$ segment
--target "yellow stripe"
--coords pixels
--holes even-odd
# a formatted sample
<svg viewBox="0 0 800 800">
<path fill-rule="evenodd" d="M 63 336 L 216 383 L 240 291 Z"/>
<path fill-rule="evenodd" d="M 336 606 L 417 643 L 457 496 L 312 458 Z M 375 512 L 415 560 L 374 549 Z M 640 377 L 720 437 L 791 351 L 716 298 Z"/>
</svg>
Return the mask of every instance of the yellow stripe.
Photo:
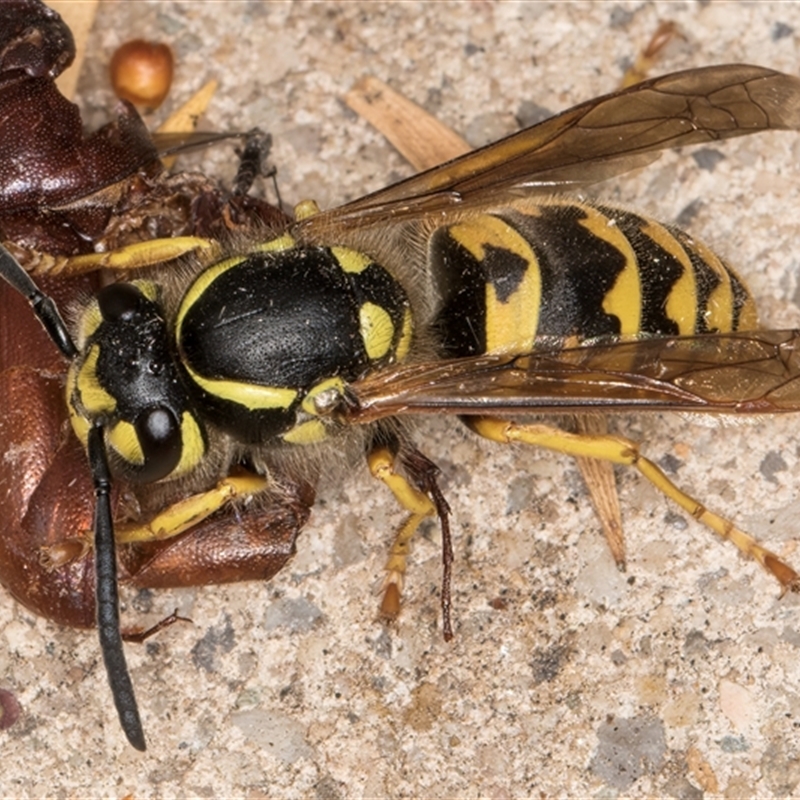
<svg viewBox="0 0 800 800">
<path fill-rule="evenodd" d="M 298 392 L 294 389 L 264 386 L 256 384 L 243 383 L 230 380 L 205 378 L 192 370 L 188 365 L 184 365 L 192 380 L 212 396 L 238 404 L 252 411 L 259 410 L 288 409 L 297 398 Z"/>
<path fill-rule="evenodd" d="M 734 298 L 730 275 L 717 255 L 700 241 L 687 236 L 686 245 L 719 277 L 720 283 L 709 295 L 703 312 L 709 330 L 718 330 L 725 333 L 732 329 Z"/>
<path fill-rule="evenodd" d="M 487 245 L 510 252 L 523 260 L 527 265 L 519 285 L 504 303 L 499 300 L 494 286 L 487 281 L 486 288 L 486 317 L 485 328 L 487 353 L 528 353 L 532 348 L 538 325 L 541 300 L 541 278 L 538 261 L 534 252 L 527 240 L 505 221 L 493 215 L 481 215 L 464 223 L 454 225 L 449 228 L 449 235 L 479 261 L 485 260 Z"/>
<path fill-rule="evenodd" d="M 253 248 L 253 252 L 279 252 L 291 249 L 296 246 L 296 241 L 290 234 L 285 234 L 281 236 L 258 245 Z"/>
<path fill-rule="evenodd" d="M 640 231 L 678 261 L 683 269 L 683 273 L 673 285 L 666 300 L 665 308 L 666 316 L 677 324 L 679 334 L 687 335 L 695 332 L 696 328 L 698 298 L 696 288 L 696 276 L 689 255 L 676 238 L 660 223 L 647 219 Z"/>
<path fill-rule="evenodd" d="M 238 256 L 217 263 L 204 270 L 196 279 L 182 299 L 176 321 L 176 339 L 180 341 L 182 323 L 185 316 L 191 308 L 205 292 L 214 280 L 230 269 L 244 262 L 246 258 Z"/>
<path fill-rule="evenodd" d="M 637 334 L 641 328 L 642 303 L 641 282 L 637 257 L 632 245 L 613 220 L 590 206 L 582 203 L 573 202 L 571 205 L 578 207 L 586 214 L 585 218 L 579 220 L 580 224 L 599 239 L 608 243 L 624 256 L 625 264 L 612 286 L 603 299 L 602 308 L 605 313 L 618 317 L 620 324 L 620 335 Z"/>
<path fill-rule="evenodd" d="M 205 446 L 202 433 L 197 421 L 190 412 L 184 412 L 181 419 L 181 430 L 182 446 L 181 459 L 171 475 L 176 476 L 186 474 L 199 464 L 205 454 Z"/>
<path fill-rule="evenodd" d="M 411 345 L 413 332 L 413 319 L 411 311 L 408 307 L 404 313 L 401 334 L 395 352 L 395 357 L 398 362 L 404 361 L 407 356 Z"/>
<path fill-rule="evenodd" d="M 751 331 L 759 329 L 758 313 L 755 301 L 749 290 L 736 271 L 725 261 L 721 259 L 723 266 L 727 272 L 737 280 L 746 293 L 746 297 L 739 311 L 737 325 L 737 329 L 743 331 Z"/>
</svg>

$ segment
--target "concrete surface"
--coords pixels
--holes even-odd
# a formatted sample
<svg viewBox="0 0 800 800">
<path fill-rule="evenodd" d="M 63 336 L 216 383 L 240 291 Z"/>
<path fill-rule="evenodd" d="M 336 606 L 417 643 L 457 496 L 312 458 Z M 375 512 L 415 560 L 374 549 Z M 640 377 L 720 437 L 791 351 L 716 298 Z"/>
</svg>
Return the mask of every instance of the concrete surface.
<svg viewBox="0 0 800 800">
<path fill-rule="evenodd" d="M 405 608 L 397 626 L 385 627 L 376 619 L 375 587 L 399 513 L 363 470 L 323 493 L 292 565 L 269 584 L 156 593 L 145 623 L 179 608 L 195 625 L 174 627 L 128 653 L 149 739 L 147 755 L 132 751 L 117 728 L 94 635 L 56 628 L 6 599 L 0 600 L 0 685 L 18 696 L 24 717 L 0 737 L 0 796 L 156 798 L 533 797 L 780 797 L 800 794 L 800 605 L 795 597 L 779 598 L 776 583 L 628 473 L 619 474 L 630 561 L 623 576 L 613 566 L 574 463 L 548 453 L 494 448 L 466 436 L 453 421 L 428 422 L 418 440 L 445 471 L 445 491 L 455 511 L 454 640 L 445 644 L 438 629 L 439 535 L 435 526 L 415 543 Z M 409 173 L 383 138 L 345 108 L 340 98 L 359 76 L 373 73 L 420 103 L 477 145 L 513 131 L 535 105 L 553 112 L 615 88 L 625 67 L 663 19 L 677 21 L 685 37 L 669 47 L 658 72 L 742 60 L 797 73 L 800 3 L 268 3 L 229 2 L 109 2 L 101 4 L 79 90 L 89 119 L 98 122 L 111 101 L 101 72 L 116 44 L 135 36 L 164 39 L 176 48 L 179 76 L 170 102 L 179 102 L 211 75 L 222 82 L 207 123 L 222 130 L 263 126 L 273 133 L 282 194 L 290 201 L 313 195 L 323 206 L 343 202 Z M 723 146 L 720 162 L 670 154 L 641 174 L 602 189 L 604 195 L 666 220 L 682 219 L 735 263 L 751 284 L 770 327 L 800 324 L 796 243 L 800 142 L 791 135 L 769 135 Z M 727 513 L 798 566 L 800 441 L 795 418 L 720 428 L 668 415 L 621 417 L 614 423 L 711 506 Z M 236 161 L 221 147 L 202 162 L 207 172 L 232 175 Z M 128 598 L 125 618 L 140 621 Z"/>
</svg>

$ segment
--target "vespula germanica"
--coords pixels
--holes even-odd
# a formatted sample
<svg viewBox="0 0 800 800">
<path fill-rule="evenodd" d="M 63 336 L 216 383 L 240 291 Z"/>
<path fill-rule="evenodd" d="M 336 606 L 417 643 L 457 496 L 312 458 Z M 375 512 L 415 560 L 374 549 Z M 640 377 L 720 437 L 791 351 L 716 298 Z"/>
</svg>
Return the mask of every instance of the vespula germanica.
<svg viewBox="0 0 800 800">
<path fill-rule="evenodd" d="M 372 473 L 387 484 L 408 515 L 395 540 L 387 570 L 385 603 L 395 607 L 402 587 L 408 541 L 424 518 L 437 515 L 446 526 L 448 511 L 430 466 L 416 451 L 406 418 L 422 412 L 457 413 L 473 431 L 494 441 L 523 443 L 634 466 L 664 494 L 774 574 L 784 589 L 800 589 L 799 574 L 741 530 L 679 489 L 632 441 L 618 436 L 575 434 L 519 415 L 617 409 L 668 409 L 741 414 L 798 410 L 796 331 L 759 331 L 752 297 L 731 267 L 687 234 L 624 210 L 567 197 L 562 193 L 648 162 L 662 149 L 800 126 L 800 80 L 759 67 L 728 65 L 669 75 L 590 101 L 490 146 L 328 212 L 303 203 L 293 224 L 257 242 L 235 243 L 227 255 L 156 269 L 102 289 L 84 308 L 72 330 L 17 262 L 4 250 L 0 274 L 27 299 L 70 365 L 67 398 L 74 430 L 87 447 L 96 496 L 94 543 L 97 577 L 98 627 L 112 690 L 125 733 L 136 748 L 144 749 L 144 737 L 119 638 L 114 543 L 170 537 L 208 517 L 233 497 L 270 494 L 301 453 L 311 460 L 367 453 Z M 126 481 L 180 487 L 184 499 L 146 522 L 114 524 L 110 505 L 112 474 Z M 120 251 L 113 266 L 124 271 L 143 266 Z M 72 270 L 109 264 L 91 257 L 72 261 Z M 149 263 L 157 265 L 163 252 L 155 241 Z M 215 243 L 197 239 L 192 246 L 214 249 Z M 409 477 L 394 471 L 400 457 Z"/>
</svg>

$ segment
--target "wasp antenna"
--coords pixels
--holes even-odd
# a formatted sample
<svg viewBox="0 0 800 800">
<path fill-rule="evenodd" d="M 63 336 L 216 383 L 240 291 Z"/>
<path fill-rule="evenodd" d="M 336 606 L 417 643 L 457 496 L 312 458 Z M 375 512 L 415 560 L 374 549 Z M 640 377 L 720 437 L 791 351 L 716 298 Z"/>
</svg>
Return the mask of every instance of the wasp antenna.
<svg viewBox="0 0 800 800">
<path fill-rule="evenodd" d="M 6 248 L 0 245 L 0 276 L 13 288 L 28 300 L 34 312 L 50 337 L 59 349 L 67 358 L 72 359 L 77 355 L 77 349 L 60 314 L 54 301 L 42 292 L 19 263 Z"/>
<path fill-rule="evenodd" d="M 116 560 L 116 551 L 110 500 L 111 483 L 105 448 L 102 425 L 94 425 L 89 429 L 88 444 L 88 454 L 93 477 L 96 499 L 94 530 L 97 620 L 101 649 L 112 694 L 122 728 L 131 745 L 142 752 L 146 749 L 144 734 L 132 684 L 125 658 L 120 630 Z"/>
</svg>

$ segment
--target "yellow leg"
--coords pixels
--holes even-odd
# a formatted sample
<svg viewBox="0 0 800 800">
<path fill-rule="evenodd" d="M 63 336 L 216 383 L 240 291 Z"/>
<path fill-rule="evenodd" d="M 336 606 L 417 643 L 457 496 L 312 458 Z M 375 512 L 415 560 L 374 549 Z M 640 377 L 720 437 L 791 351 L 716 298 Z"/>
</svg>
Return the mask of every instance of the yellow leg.
<svg viewBox="0 0 800 800">
<path fill-rule="evenodd" d="M 116 525 L 115 538 L 119 543 L 143 542 L 170 538 L 184 532 L 205 519 L 231 500 L 256 493 L 264 489 L 268 484 L 267 479 L 253 474 L 244 474 L 228 477 L 222 480 L 211 490 L 188 497 L 167 508 L 147 523 L 139 525 Z"/>
<path fill-rule="evenodd" d="M 674 501 L 695 518 L 724 539 L 730 540 L 741 552 L 755 559 L 780 582 L 784 590 L 800 591 L 800 576 L 776 555 L 762 546 L 748 534 L 738 528 L 730 521 L 710 511 L 696 500 L 681 490 L 651 461 L 640 454 L 638 444 L 620 436 L 575 434 L 540 424 L 521 424 L 497 418 L 480 417 L 467 420 L 470 427 L 481 436 L 502 443 L 518 442 L 543 447 L 571 455 L 594 458 L 634 467 L 666 496 Z"/>
<path fill-rule="evenodd" d="M 198 237 L 186 236 L 146 241 L 133 244 L 112 251 L 68 257 L 47 258 L 34 268 L 34 272 L 50 275 L 76 275 L 101 269 L 125 271 L 157 265 L 193 253 L 208 254 L 212 257 L 219 252 L 219 244 L 211 240 Z"/>
<path fill-rule="evenodd" d="M 394 471 L 394 456 L 389 449 L 382 447 L 373 450 L 368 456 L 368 462 L 371 474 L 387 486 L 403 509 L 410 513 L 401 525 L 396 535 L 385 567 L 386 575 L 383 586 L 384 593 L 381 608 L 382 615 L 393 619 L 398 615 L 411 540 L 423 520 L 428 517 L 436 516 L 436 507 L 430 498 L 409 484 L 407 480 Z"/>
<path fill-rule="evenodd" d="M 172 538 L 188 530 L 218 510 L 227 502 L 236 498 L 254 494 L 266 488 L 268 484 L 267 479 L 249 472 L 224 478 L 212 489 L 186 498 L 168 507 L 148 522 L 143 524 L 115 524 L 115 538 L 118 543 L 147 542 Z M 43 547 L 40 558 L 47 569 L 53 570 L 87 554 L 93 548 L 94 532 L 87 529 L 82 537 L 59 544 Z"/>
</svg>

